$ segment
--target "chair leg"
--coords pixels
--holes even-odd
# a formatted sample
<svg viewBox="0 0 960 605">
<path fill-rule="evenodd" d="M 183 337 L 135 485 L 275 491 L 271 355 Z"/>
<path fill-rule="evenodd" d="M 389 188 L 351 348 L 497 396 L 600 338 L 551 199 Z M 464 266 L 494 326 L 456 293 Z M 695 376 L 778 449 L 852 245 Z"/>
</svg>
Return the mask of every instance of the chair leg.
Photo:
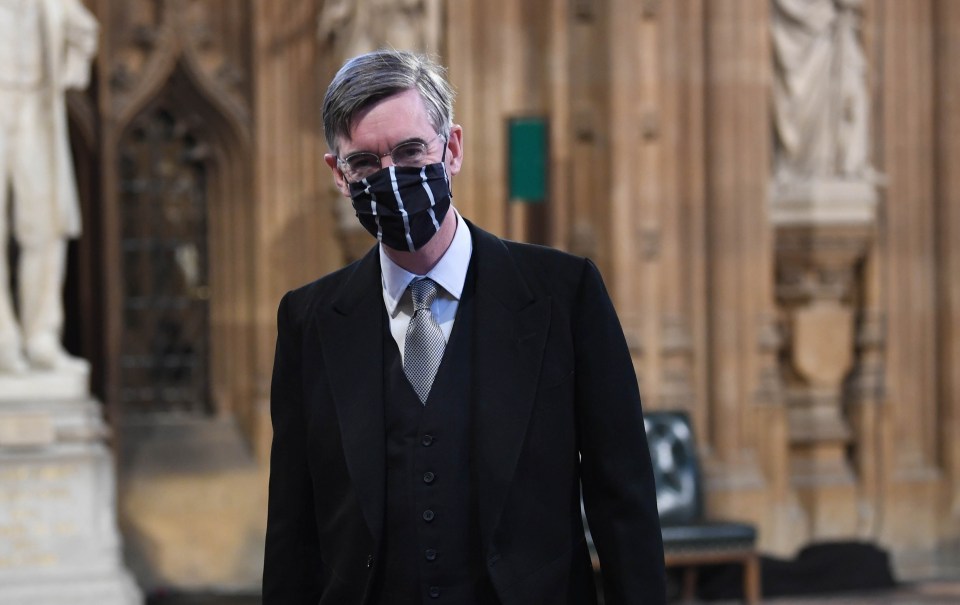
<svg viewBox="0 0 960 605">
<path fill-rule="evenodd" d="M 698 575 L 698 568 L 692 564 L 683 568 L 682 579 L 681 596 L 684 602 L 689 603 L 694 602 L 696 598 Z"/>
<path fill-rule="evenodd" d="M 757 554 L 753 554 L 744 561 L 744 593 L 746 605 L 758 605 L 761 598 L 761 579 L 759 557 Z"/>
</svg>

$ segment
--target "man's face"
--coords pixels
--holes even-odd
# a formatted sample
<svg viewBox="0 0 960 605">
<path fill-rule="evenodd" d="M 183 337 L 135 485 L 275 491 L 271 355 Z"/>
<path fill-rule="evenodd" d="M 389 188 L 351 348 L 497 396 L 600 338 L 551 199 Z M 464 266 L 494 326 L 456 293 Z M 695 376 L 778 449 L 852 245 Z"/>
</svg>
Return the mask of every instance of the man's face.
<svg viewBox="0 0 960 605">
<path fill-rule="evenodd" d="M 392 159 L 388 153 L 399 145 L 412 141 L 419 141 L 427 144 L 426 164 L 439 162 L 444 155 L 444 145 L 446 145 L 445 162 L 449 176 L 458 175 L 462 161 L 462 128 L 458 125 L 452 125 L 448 142 L 437 135 L 422 99 L 414 88 L 381 100 L 360 112 L 354 120 L 349 140 L 338 137 L 339 158 L 343 159 L 359 152 L 378 154 L 382 168 L 392 165 Z M 348 180 L 342 171 L 336 155 L 327 153 L 324 159 L 332 171 L 336 185 L 345 196 L 350 197 Z"/>
</svg>

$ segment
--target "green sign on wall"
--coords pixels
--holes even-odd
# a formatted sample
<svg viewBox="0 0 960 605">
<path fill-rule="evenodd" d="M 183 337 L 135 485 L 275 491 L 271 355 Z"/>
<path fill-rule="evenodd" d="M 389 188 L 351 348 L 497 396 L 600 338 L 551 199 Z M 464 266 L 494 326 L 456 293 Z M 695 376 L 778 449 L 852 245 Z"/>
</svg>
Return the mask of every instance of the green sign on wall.
<svg viewBox="0 0 960 605">
<path fill-rule="evenodd" d="M 527 203 L 543 203 L 547 198 L 548 132 L 546 119 L 541 117 L 508 118 L 508 153 L 509 195 L 511 201 Z"/>
</svg>

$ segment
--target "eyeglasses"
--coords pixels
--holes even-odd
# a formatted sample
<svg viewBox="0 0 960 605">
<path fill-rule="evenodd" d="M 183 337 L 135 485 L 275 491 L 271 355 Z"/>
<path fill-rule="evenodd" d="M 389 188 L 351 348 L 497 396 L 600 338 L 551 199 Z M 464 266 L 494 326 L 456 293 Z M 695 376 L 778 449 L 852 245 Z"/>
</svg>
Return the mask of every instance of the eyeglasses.
<svg viewBox="0 0 960 605">
<path fill-rule="evenodd" d="M 429 154 L 428 152 L 430 144 L 438 138 L 444 138 L 443 133 L 439 133 L 428 142 L 414 140 L 401 143 L 386 153 L 380 154 L 364 151 L 354 153 L 344 158 L 337 158 L 338 165 L 347 179 L 352 182 L 358 182 L 376 172 L 382 168 L 381 159 L 390 155 L 393 164 L 402 167 L 421 167 L 427 163 Z"/>
</svg>

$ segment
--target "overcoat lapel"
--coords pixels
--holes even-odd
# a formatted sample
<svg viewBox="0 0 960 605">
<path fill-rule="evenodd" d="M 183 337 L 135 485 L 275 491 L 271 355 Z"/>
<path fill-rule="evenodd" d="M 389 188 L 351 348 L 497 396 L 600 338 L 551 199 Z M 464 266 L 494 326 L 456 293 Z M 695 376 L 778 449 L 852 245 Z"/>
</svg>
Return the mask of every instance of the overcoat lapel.
<svg viewBox="0 0 960 605">
<path fill-rule="evenodd" d="M 378 251 L 376 245 L 358 264 L 329 305 L 322 305 L 318 311 L 319 336 L 338 419 L 346 464 L 374 542 L 379 544 L 382 532 L 385 501 L 385 434 L 383 397 L 382 340 L 383 304 Z"/>
<path fill-rule="evenodd" d="M 476 295 L 475 359 L 474 434 L 473 465 L 477 483 L 480 529 L 485 549 L 489 549 L 522 448 L 534 402 L 550 319 L 550 302 L 548 298 L 535 298 L 516 266 L 504 243 L 493 236 L 471 226 L 477 272 Z"/>
</svg>

